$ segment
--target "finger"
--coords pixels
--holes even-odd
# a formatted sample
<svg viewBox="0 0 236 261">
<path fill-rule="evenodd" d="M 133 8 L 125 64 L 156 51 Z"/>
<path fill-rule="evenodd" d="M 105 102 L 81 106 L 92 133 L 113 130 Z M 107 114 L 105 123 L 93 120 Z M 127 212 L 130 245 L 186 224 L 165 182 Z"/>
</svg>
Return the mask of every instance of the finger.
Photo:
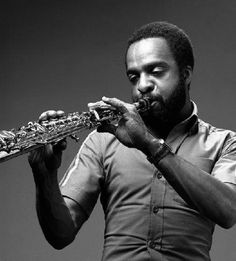
<svg viewBox="0 0 236 261">
<path fill-rule="evenodd" d="M 109 104 L 115 108 L 117 109 L 115 110 L 117 110 L 122 113 L 122 114 L 127 112 L 128 110 L 126 106 L 126 103 L 116 98 L 108 98 L 104 96 L 103 98 L 102 96 L 102 101 L 103 101 L 108 104 Z"/>
<path fill-rule="evenodd" d="M 34 174 L 41 173 L 45 172 L 45 171 L 49 170 L 49 171 L 57 169 L 60 165 L 62 153 L 62 150 L 61 150 L 56 153 L 54 151 L 54 147 L 50 144 L 47 145 L 30 152 L 28 156 L 28 160 L 30 165 L 33 170 Z"/>
<path fill-rule="evenodd" d="M 45 147 L 42 147 L 38 148 L 30 152 L 29 151 L 28 160 L 31 167 L 32 168 L 37 168 L 39 164 L 40 164 L 44 161 L 45 155 L 46 152 Z"/>
<path fill-rule="evenodd" d="M 53 145 L 49 144 L 50 145 L 45 146 L 45 154 L 48 156 L 43 160 L 45 160 L 45 164 L 46 168 L 50 171 L 57 169 L 60 165 L 62 154 L 62 150 L 58 150 L 56 153 L 54 150 L 55 149 Z"/>
<path fill-rule="evenodd" d="M 107 132 L 113 134 L 114 136 L 117 128 L 115 125 L 106 123 L 101 124 L 103 125 L 98 126 L 97 131 L 100 132 Z"/>
<path fill-rule="evenodd" d="M 4 130 L 1 130 L 0 132 L 0 136 L 4 138 L 14 138 L 15 136 L 15 134 L 13 132 Z"/>
<path fill-rule="evenodd" d="M 59 118 L 65 116 L 65 112 L 61 110 L 57 110 L 56 112 L 57 114 L 58 119 Z"/>
<path fill-rule="evenodd" d="M 48 112 L 47 110 L 47 116 L 49 119 L 52 118 L 57 118 L 57 111 L 53 110 L 49 110 Z"/>
<path fill-rule="evenodd" d="M 38 151 L 34 150 L 30 152 L 29 151 L 28 157 L 28 161 L 32 169 L 34 166 L 35 160 L 37 153 L 37 152 Z"/>
<path fill-rule="evenodd" d="M 47 112 L 43 112 L 39 117 L 39 121 L 42 121 L 47 120 Z"/>
<path fill-rule="evenodd" d="M 39 122 L 49 120 L 55 118 L 59 118 L 64 116 L 65 115 L 64 111 L 60 110 L 54 111 L 56 110 L 50 110 L 43 112 L 39 117 Z"/>
<path fill-rule="evenodd" d="M 54 110 L 50 110 L 43 112 L 39 117 L 39 121 L 43 121 L 48 120 L 52 117 L 55 117 L 56 113 L 56 111 Z"/>
<path fill-rule="evenodd" d="M 64 139 L 58 142 L 54 145 L 53 146 L 53 152 L 57 154 L 62 152 L 62 151 L 66 149 L 67 145 L 67 141 L 68 140 Z"/>
<path fill-rule="evenodd" d="M 91 112 L 91 110 L 104 109 L 112 109 L 111 106 L 112 105 L 106 104 L 106 103 L 102 101 L 97 101 L 99 102 L 91 103 L 92 102 L 88 103 L 88 107 Z"/>
</svg>

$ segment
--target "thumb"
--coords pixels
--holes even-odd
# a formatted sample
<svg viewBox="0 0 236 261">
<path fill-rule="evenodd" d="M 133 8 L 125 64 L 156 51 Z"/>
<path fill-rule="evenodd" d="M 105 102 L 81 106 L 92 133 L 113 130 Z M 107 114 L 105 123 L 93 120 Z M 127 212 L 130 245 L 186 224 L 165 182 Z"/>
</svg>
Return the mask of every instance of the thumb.
<svg viewBox="0 0 236 261">
<path fill-rule="evenodd" d="M 108 123 L 103 122 L 102 125 L 98 126 L 97 131 L 100 132 L 107 132 L 113 134 L 114 136 L 117 128 L 115 125 Z"/>
</svg>

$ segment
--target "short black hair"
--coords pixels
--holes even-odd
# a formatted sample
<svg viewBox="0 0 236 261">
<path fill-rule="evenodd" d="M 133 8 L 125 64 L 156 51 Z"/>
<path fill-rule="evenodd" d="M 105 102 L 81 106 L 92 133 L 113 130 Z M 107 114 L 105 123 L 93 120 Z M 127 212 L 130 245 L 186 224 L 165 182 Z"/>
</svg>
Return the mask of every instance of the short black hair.
<svg viewBox="0 0 236 261">
<path fill-rule="evenodd" d="M 167 42 L 170 49 L 174 57 L 179 68 L 179 70 L 181 73 L 185 67 L 190 66 L 193 71 L 194 65 L 194 61 L 193 48 L 190 39 L 186 33 L 181 29 L 175 25 L 168 22 L 158 21 L 159 22 L 154 22 L 147 24 L 143 26 L 138 29 L 133 33 L 128 41 L 128 44 L 126 54 L 130 45 L 143 39 L 161 37 L 159 38 L 164 38 Z"/>
</svg>

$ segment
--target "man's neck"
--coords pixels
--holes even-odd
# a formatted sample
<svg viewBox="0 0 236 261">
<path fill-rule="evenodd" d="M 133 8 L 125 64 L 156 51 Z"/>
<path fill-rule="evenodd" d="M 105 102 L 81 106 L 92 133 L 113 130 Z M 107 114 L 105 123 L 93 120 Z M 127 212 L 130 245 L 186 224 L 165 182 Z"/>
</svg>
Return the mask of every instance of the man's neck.
<svg viewBox="0 0 236 261">
<path fill-rule="evenodd" d="M 167 121 L 157 121 L 153 120 L 148 122 L 146 122 L 147 126 L 152 134 L 157 137 L 161 138 L 166 139 L 172 129 L 178 124 L 186 119 L 191 115 L 193 110 L 193 106 L 190 100 L 185 104 L 185 105 L 181 111 L 175 117 L 167 119 L 169 120 Z"/>
</svg>

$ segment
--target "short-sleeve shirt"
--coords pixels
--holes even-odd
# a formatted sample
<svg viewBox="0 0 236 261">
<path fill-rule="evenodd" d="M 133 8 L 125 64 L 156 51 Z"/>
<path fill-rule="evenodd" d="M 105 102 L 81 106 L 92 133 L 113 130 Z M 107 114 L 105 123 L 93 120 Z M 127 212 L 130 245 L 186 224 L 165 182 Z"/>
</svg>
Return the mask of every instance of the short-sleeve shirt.
<svg viewBox="0 0 236 261">
<path fill-rule="evenodd" d="M 145 155 L 139 150 L 127 147 L 120 143 L 113 135 L 94 131 L 86 139 L 61 182 L 61 190 L 63 195 L 72 199 L 78 203 L 89 216 L 95 205 L 99 196 L 104 211 L 105 223 L 103 261 L 148 261 L 152 260 L 159 261 L 205 261 L 210 260 L 209 252 L 212 244 L 212 236 L 215 224 L 211 220 L 204 216 L 193 206 L 187 203 L 168 183 L 160 171 L 148 161 Z M 190 117 L 173 128 L 165 141 L 177 155 L 190 162 L 202 170 L 208 175 L 211 175 L 222 182 L 236 184 L 236 134 L 232 131 L 216 128 L 198 118 L 195 105 L 193 112 Z"/>
</svg>

